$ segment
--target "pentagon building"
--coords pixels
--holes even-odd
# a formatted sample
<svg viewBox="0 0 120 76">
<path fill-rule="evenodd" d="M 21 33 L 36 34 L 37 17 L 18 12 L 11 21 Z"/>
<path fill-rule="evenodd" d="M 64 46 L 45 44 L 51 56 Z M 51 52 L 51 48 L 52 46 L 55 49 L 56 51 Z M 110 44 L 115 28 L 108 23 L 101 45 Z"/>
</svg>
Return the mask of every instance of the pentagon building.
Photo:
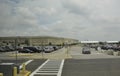
<svg viewBox="0 0 120 76">
<path fill-rule="evenodd" d="M 34 46 L 49 45 L 60 45 L 71 44 L 75 44 L 79 42 L 79 41 L 75 39 L 65 38 L 56 37 L 42 36 L 18 36 L 14 37 L 0 37 L 0 46 L 9 45 L 13 45 L 17 44 L 18 46 L 23 45 L 24 46 L 25 45 L 30 46 Z"/>
</svg>

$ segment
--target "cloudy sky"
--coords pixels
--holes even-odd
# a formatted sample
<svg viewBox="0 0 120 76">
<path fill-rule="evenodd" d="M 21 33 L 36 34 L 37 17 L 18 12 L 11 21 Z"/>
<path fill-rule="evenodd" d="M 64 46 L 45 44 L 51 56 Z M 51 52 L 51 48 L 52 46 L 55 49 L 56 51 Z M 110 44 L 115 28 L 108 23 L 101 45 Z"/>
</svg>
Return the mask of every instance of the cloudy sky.
<svg viewBox="0 0 120 76">
<path fill-rule="evenodd" d="M 0 36 L 53 36 L 62 37 L 73 38 L 81 40 L 97 40 L 101 41 L 108 40 L 120 40 L 120 0 L 0 0 Z"/>
</svg>

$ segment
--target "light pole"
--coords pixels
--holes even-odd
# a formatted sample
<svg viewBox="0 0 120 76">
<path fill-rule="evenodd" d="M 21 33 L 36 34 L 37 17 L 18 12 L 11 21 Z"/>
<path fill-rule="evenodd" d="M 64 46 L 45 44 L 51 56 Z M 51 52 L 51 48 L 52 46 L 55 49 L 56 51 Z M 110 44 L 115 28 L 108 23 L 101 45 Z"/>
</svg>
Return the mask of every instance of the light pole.
<svg viewBox="0 0 120 76">
<path fill-rule="evenodd" d="M 18 60 L 17 53 L 17 47 L 18 41 L 16 36 L 15 41 L 15 53 L 16 63 L 17 65 L 17 58 Z"/>
<path fill-rule="evenodd" d="M 42 58 L 44 58 L 44 51 L 43 40 L 42 43 Z"/>
</svg>

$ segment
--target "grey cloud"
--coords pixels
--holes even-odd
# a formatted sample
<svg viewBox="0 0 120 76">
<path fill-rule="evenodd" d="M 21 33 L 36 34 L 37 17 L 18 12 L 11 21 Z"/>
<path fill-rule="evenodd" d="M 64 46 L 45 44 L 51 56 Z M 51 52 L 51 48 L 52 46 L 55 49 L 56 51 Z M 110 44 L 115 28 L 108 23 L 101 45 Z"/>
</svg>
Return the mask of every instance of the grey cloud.
<svg viewBox="0 0 120 76">
<path fill-rule="evenodd" d="M 104 0 L 100 1 L 96 0 L 68 0 L 22 0 L 18 1 L 16 0 L 0 0 L 0 36 L 8 36 L 13 35 L 11 36 L 18 35 L 28 36 L 31 35 L 45 35 L 58 36 L 74 38 L 81 40 L 119 40 L 120 36 L 119 35 L 120 30 L 119 32 L 120 26 L 119 28 L 120 18 L 119 1 L 117 0 Z"/>
<path fill-rule="evenodd" d="M 113 26 L 104 26 L 104 28 L 102 29 L 106 30 L 104 31 L 110 34 L 119 34 L 120 30 L 120 26 L 118 25 L 113 24 Z"/>
<path fill-rule="evenodd" d="M 64 8 L 70 13 L 81 15 L 85 15 L 84 16 L 89 14 L 88 11 L 87 7 L 84 7 L 80 5 L 73 3 L 73 1 L 72 0 L 66 1 L 68 0 L 64 0 L 63 3 L 62 3 Z"/>
</svg>

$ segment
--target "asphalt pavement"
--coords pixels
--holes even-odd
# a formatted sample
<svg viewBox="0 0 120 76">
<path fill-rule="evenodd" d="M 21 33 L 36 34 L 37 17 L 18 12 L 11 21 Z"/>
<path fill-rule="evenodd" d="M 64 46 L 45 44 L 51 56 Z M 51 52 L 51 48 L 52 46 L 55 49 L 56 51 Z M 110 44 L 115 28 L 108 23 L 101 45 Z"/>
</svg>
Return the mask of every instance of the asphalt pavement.
<svg viewBox="0 0 120 76">
<path fill-rule="evenodd" d="M 62 76 L 120 76 L 120 60 L 119 58 L 117 59 L 69 59 L 65 61 L 62 73 Z"/>
<path fill-rule="evenodd" d="M 17 62 L 17 65 L 20 65 L 25 62 L 29 60 L 27 59 L 16 59 L 18 60 L 14 59 L 2 59 L 1 58 L 0 63 L 12 63 L 16 64 Z"/>
<path fill-rule="evenodd" d="M 107 59 L 67 59 L 65 60 L 62 72 L 62 75 L 60 76 L 120 76 L 120 58 L 111 58 L 113 59 L 109 58 L 110 59 L 105 58 Z M 40 66 L 47 60 L 45 59 L 34 59 L 33 61 L 29 63 L 26 67 L 27 70 L 32 72 L 38 68 Z M 0 60 L 3 62 L 14 62 L 14 63 L 17 61 L 13 60 Z M 26 61 L 28 60 L 18 60 L 18 63 L 21 64 Z"/>
<path fill-rule="evenodd" d="M 69 49 L 69 54 L 71 55 L 72 59 L 98 59 L 111 58 L 120 58 L 120 56 L 108 55 L 104 53 L 102 53 L 98 51 L 97 51 L 94 49 L 90 49 L 91 53 L 92 54 L 82 54 L 82 47 L 80 46 L 73 46 L 75 47 L 71 47 L 70 51 Z"/>
<path fill-rule="evenodd" d="M 13 67 L 15 66 L 19 67 L 17 68 L 20 69 L 20 66 L 27 61 L 29 60 L 25 59 L 18 59 L 17 61 L 14 59 L 0 59 L 0 73 L 3 73 L 4 76 L 11 76 L 13 72 Z M 17 63 L 16 64 L 16 62 L 17 62 Z M 19 72 L 19 71 L 18 70 L 18 72 Z"/>
<path fill-rule="evenodd" d="M 26 66 L 26 70 L 31 71 L 32 72 L 36 69 L 43 63 L 47 60 L 45 59 L 34 59 L 33 61 Z"/>
<path fill-rule="evenodd" d="M 62 75 L 60 76 L 120 76 L 120 56 L 107 55 L 103 53 L 101 53 L 98 51 L 93 50 L 92 48 L 91 53 L 92 54 L 82 54 L 81 48 L 82 49 L 80 46 L 74 46 L 76 47 L 71 47 L 67 49 L 64 48 L 58 51 L 56 51 L 52 53 L 44 53 L 44 55 L 43 57 L 41 53 L 35 53 L 31 56 L 19 56 L 18 59 L 17 63 L 20 65 L 25 62 L 29 60 L 29 59 L 33 61 L 28 64 L 27 64 L 26 68 L 27 70 L 32 72 L 38 68 L 40 66 L 48 59 L 65 59 L 64 66 L 63 65 Z M 0 53 L 0 63 L 8 62 L 12 63 L 16 63 L 15 56 L 13 57 L 9 56 L 9 54 L 14 54 L 10 52 L 8 53 Z"/>
</svg>

